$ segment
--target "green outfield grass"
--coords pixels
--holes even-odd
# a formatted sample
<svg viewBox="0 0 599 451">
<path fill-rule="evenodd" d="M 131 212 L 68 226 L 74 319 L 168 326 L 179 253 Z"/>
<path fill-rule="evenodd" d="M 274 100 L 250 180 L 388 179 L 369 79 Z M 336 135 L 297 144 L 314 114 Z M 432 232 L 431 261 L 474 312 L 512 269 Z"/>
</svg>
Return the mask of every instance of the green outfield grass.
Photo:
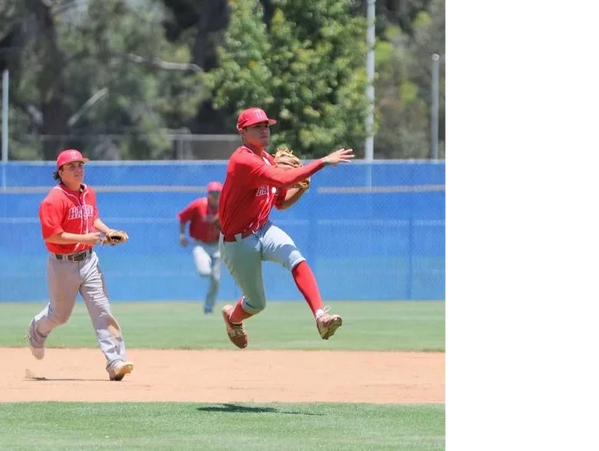
<svg viewBox="0 0 599 451">
<path fill-rule="evenodd" d="M 330 302 L 331 311 L 342 315 L 344 320 L 343 327 L 328 341 L 321 340 L 316 330 L 311 313 L 305 302 L 269 302 L 266 310 L 245 322 L 250 337 L 250 349 L 304 349 L 445 351 L 445 302 L 415 302 L 399 301 L 373 302 Z M 128 348 L 165 349 L 204 349 L 208 348 L 233 349 L 226 335 L 220 311 L 223 303 L 219 303 L 214 314 L 204 316 L 201 303 L 185 302 L 114 302 L 111 307 L 121 325 Z M 15 347 L 26 346 L 25 335 L 31 318 L 43 308 L 43 303 L 0 303 L 0 347 Z M 47 347 L 97 347 L 96 338 L 85 305 L 79 300 L 67 324 L 55 329 L 46 342 Z"/>
<path fill-rule="evenodd" d="M 84 449 L 105 450 L 124 449 L 139 450 L 335 450 L 395 450 L 424 451 L 445 449 L 445 405 L 303 404 L 271 404 L 267 405 L 247 404 L 140 403 L 115 404 L 71 403 L 30 403 L 26 404 L 0 404 L 0 448 L 14 450 L 79 450 Z"/>
</svg>

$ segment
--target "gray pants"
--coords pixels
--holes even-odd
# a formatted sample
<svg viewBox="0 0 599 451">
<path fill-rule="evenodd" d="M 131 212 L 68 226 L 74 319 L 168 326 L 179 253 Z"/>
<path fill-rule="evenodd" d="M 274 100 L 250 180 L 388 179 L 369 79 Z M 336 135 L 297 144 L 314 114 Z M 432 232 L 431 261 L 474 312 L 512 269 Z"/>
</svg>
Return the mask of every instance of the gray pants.
<svg viewBox="0 0 599 451">
<path fill-rule="evenodd" d="M 221 265 L 221 256 L 218 243 L 206 243 L 201 241 L 195 240 L 193 251 L 194 260 L 198 274 L 202 277 L 208 277 L 210 281 L 209 287 L 205 298 L 204 311 L 207 312 L 212 311 L 214 306 L 220 285 Z"/>
<path fill-rule="evenodd" d="M 255 233 L 243 239 L 240 238 L 232 242 L 224 242 L 221 234 L 219 242 L 223 259 L 233 278 L 242 291 L 243 295 L 242 307 L 249 313 L 256 314 L 266 307 L 266 299 L 263 282 L 262 267 L 262 261 L 272 261 L 280 264 L 290 271 L 305 259 L 297 248 L 289 235 L 269 221 Z"/>
<path fill-rule="evenodd" d="M 106 358 L 108 369 L 116 360 L 126 360 L 126 352 L 125 345 L 119 324 L 112 314 L 107 294 L 104 277 L 96 253 L 92 253 L 79 263 L 65 260 L 58 260 L 54 254 L 49 254 L 47 262 L 47 276 L 50 301 L 42 311 L 34 317 L 34 340 L 43 342 L 54 328 L 67 322 L 71 314 L 79 291 L 85 303 L 95 330 L 100 348 Z"/>
</svg>

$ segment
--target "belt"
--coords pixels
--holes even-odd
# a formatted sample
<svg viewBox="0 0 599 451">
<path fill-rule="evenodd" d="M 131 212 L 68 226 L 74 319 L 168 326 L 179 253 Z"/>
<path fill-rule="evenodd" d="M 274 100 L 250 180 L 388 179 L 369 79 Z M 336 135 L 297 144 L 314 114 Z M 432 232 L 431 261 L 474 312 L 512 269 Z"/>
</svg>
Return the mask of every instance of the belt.
<svg viewBox="0 0 599 451">
<path fill-rule="evenodd" d="M 236 241 L 241 240 L 253 234 L 255 232 L 251 230 L 247 230 L 247 231 L 238 234 L 232 235 L 224 235 L 223 233 L 223 241 L 226 242 L 232 242 Z"/>
<path fill-rule="evenodd" d="M 91 249 L 87 249 L 78 253 L 70 254 L 54 254 L 57 260 L 62 260 L 71 261 L 75 262 L 82 261 L 89 255 L 91 255 Z"/>
</svg>

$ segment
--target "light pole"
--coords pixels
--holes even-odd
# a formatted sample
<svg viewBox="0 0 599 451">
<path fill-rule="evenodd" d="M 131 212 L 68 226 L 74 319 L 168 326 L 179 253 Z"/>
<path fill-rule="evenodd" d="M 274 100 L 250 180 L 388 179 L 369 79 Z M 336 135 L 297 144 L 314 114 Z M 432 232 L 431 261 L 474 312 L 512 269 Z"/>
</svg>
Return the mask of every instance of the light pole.
<svg viewBox="0 0 599 451">
<path fill-rule="evenodd" d="M 439 62 L 440 58 L 438 54 L 432 54 L 432 77 L 431 100 L 431 158 L 436 160 L 439 158 L 438 151 L 438 139 L 439 117 Z"/>
<path fill-rule="evenodd" d="M 2 77 L 2 162 L 5 163 L 8 161 L 8 112 L 9 80 L 9 74 L 8 69 L 4 69 Z"/>
<path fill-rule="evenodd" d="M 374 135 L 374 105 L 375 101 L 374 90 L 375 58 L 375 12 L 376 0 L 368 0 L 367 7 L 367 62 L 366 66 L 367 72 L 367 88 L 366 93 L 368 104 L 368 110 L 366 120 L 366 132 L 367 136 L 365 142 L 365 161 L 373 161 Z"/>
<path fill-rule="evenodd" d="M 8 161 L 8 126 L 9 104 L 8 100 L 9 92 L 9 74 L 8 69 L 4 69 L 2 76 L 2 147 L 1 151 L 2 171 L 2 188 L 6 189 L 6 164 Z"/>
</svg>

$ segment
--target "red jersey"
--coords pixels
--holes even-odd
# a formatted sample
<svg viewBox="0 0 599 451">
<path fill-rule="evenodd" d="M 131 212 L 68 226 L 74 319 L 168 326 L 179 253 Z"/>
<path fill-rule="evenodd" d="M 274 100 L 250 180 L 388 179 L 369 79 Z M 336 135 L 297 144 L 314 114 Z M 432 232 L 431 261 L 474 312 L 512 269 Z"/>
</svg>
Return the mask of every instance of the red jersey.
<svg viewBox="0 0 599 451">
<path fill-rule="evenodd" d="M 190 221 L 189 232 L 191 237 L 197 240 L 209 243 L 218 242 L 219 232 L 214 223 L 218 216 L 218 208 L 210 205 L 207 198 L 203 197 L 195 200 L 188 205 L 185 209 L 178 213 L 178 217 L 180 221 L 186 222 Z"/>
<path fill-rule="evenodd" d="M 258 230 L 267 222 L 273 205 L 278 206 L 284 201 L 288 187 L 300 181 L 305 179 L 324 167 L 322 161 L 318 159 L 303 167 L 286 170 L 274 167 L 274 158 L 264 150 L 261 157 L 245 146 L 238 147 L 230 158 L 227 169 L 227 173 L 220 198 L 218 211 L 223 235 L 233 235 L 251 230 Z"/>
<path fill-rule="evenodd" d="M 64 232 L 76 234 L 83 234 L 95 232 L 94 222 L 98 217 L 95 191 L 84 184 L 79 191 L 73 191 L 60 184 L 51 189 L 40 205 L 38 213 L 41 225 L 42 235 L 44 240 L 56 234 Z M 67 254 L 81 251 L 91 248 L 92 245 L 80 243 L 60 244 L 45 242 L 47 249 L 53 253 Z"/>
</svg>

